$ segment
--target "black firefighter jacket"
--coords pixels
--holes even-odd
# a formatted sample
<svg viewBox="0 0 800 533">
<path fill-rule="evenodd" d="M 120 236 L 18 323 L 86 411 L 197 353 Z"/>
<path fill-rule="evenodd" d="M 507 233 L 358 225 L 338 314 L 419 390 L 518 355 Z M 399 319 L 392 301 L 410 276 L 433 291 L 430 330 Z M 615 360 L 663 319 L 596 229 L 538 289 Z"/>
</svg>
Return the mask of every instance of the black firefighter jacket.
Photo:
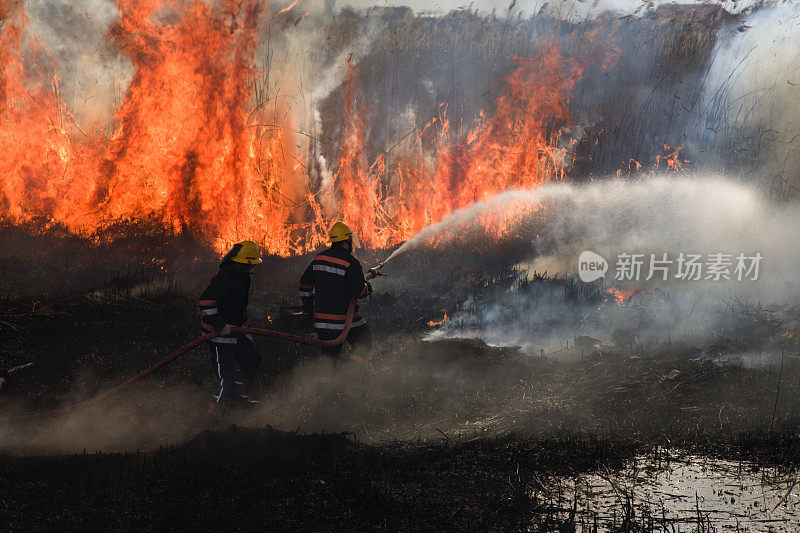
<svg viewBox="0 0 800 533">
<path fill-rule="evenodd" d="M 335 245 L 318 254 L 304 272 L 299 283 L 300 296 L 305 310 L 309 313 L 313 308 L 315 328 L 325 330 L 343 330 L 346 319 L 346 315 L 351 299 L 364 297 L 369 293 L 360 262 L 343 247 Z M 367 323 L 360 315 L 356 305 L 351 327 L 358 327 Z"/>
<path fill-rule="evenodd" d="M 247 326 L 248 322 L 246 313 L 248 302 L 251 279 L 248 266 L 231 261 L 224 261 L 218 271 L 200 297 L 198 303 L 200 310 L 200 323 L 203 333 L 218 331 L 228 324 L 235 326 Z M 217 337 L 212 342 L 223 342 L 236 343 L 236 335 L 229 337 Z"/>
</svg>

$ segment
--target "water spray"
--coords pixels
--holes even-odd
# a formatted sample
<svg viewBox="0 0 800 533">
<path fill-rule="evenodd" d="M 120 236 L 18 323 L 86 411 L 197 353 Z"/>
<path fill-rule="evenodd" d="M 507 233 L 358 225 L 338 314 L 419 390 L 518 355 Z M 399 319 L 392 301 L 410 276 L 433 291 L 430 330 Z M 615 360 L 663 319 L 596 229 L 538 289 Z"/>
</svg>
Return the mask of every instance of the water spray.
<svg viewBox="0 0 800 533">
<path fill-rule="evenodd" d="M 518 209 L 520 204 L 529 209 L 534 209 L 538 206 L 541 199 L 541 192 L 537 189 L 514 189 L 493 195 L 485 199 L 455 210 L 439 221 L 424 227 L 412 237 L 404 242 L 375 268 L 379 270 L 397 256 L 417 247 L 436 236 L 448 233 L 452 235 L 461 230 L 468 227 L 477 217 L 489 213 L 500 213 L 508 211 L 509 205 L 513 205 L 514 209 Z"/>
</svg>

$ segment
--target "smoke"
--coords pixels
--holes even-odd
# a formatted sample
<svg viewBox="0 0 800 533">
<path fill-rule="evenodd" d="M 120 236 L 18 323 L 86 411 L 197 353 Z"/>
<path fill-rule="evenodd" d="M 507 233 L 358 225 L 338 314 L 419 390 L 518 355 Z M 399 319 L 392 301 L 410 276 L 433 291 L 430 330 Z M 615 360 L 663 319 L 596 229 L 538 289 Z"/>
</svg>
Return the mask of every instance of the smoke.
<svg viewBox="0 0 800 533">
<path fill-rule="evenodd" d="M 360 28 L 353 40 L 331 60 L 320 66 L 311 70 L 307 79 L 299 81 L 301 85 L 310 86 L 308 105 L 305 115 L 309 121 L 308 130 L 312 136 L 320 138 L 326 135 L 323 126 L 321 105 L 338 88 L 344 83 L 349 68 L 354 67 L 358 62 L 368 51 L 374 38 L 385 27 L 374 17 L 368 17 L 364 26 Z M 329 189 L 332 185 L 333 173 L 323 153 L 319 152 L 315 155 L 319 169 L 321 190 Z M 327 25 L 309 24 L 304 34 L 310 33 L 314 36 L 311 42 L 317 42 L 319 46 L 323 46 L 327 36 Z M 301 35 L 297 44 L 306 48 L 309 44 L 309 40 Z M 335 211 L 335 207 L 327 206 L 329 210 Z"/>
<path fill-rule="evenodd" d="M 380 2 L 368 2 L 361 0 L 339 0 L 336 7 L 349 6 L 358 9 L 366 9 L 372 7 L 402 6 L 412 8 L 415 12 L 435 15 L 462 9 L 471 9 L 483 14 L 493 14 L 500 16 L 528 17 L 541 13 L 553 15 L 563 19 L 584 20 L 607 11 L 625 15 L 634 14 L 641 14 L 671 2 L 670 0 L 554 0 L 550 1 L 536 0 L 469 0 L 443 0 L 432 2 L 421 0 L 384 0 Z M 689 5 L 716 4 L 733 13 L 747 10 L 759 4 L 759 0 L 719 0 L 712 2 L 705 0 L 690 0 L 682 3 Z"/>
<path fill-rule="evenodd" d="M 59 84 L 60 94 L 64 103 L 87 134 L 94 128 L 108 128 L 115 108 L 120 102 L 133 73 L 130 61 L 116 51 L 106 38 L 110 25 L 118 20 L 117 7 L 112 0 L 79 0 L 67 2 L 55 2 L 43 0 L 31 0 L 26 3 L 26 10 L 29 20 L 27 31 L 42 42 L 51 58 Z"/>
<path fill-rule="evenodd" d="M 151 382 L 99 403 L 67 413 L 53 416 L 11 421 L 0 421 L 0 450 L 5 453 L 15 453 L 30 455 L 102 450 L 110 452 L 121 452 L 177 444 L 194 435 L 203 427 L 203 417 L 207 396 L 191 385 L 173 385 L 168 388 Z M 22 403 L 3 396 L 3 417 L 19 415 L 32 411 Z M 76 385 L 68 398 L 86 398 L 87 391 Z"/>
<path fill-rule="evenodd" d="M 410 239 L 389 258 L 418 250 L 432 242 L 446 244 L 474 235 L 489 243 L 519 236 L 533 240 L 528 259 L 518 265 L 519 277 L 464 298 L 456 313 L 428 338 L 477 337 L 494 346 L 521 346 L 527 353 L 553 352 L 578 335 L 591 336 L 614 350 L 634 342 L 709 343 L 719 333 L 750 334 L 735 321 L 730 299 L 775 306 L 800 296 L 795 278 L 800 222 L 798 205 L 773 206 L 754 188 L 713 178 L 660 178 L 637 183 L 609 181 L 581 186 L 554 183 L 535 190 L 512 190 L 458 211 Z M 692 145 L 714 153 L 705 160 L 719 168 L 734 151 L 764 169 L 759 178 L 777 175 L 787 179 L 800 170 L 798 92 L 798 5 L 781 5 L 757 10 L 738 26 L 724 26 L 707 62 L 688 52 L 681 60 L 702 67 L 701 113 L 690 118 L 701 122 Z M 462 358 L 467 345 L 447 350 L 425 349 L 422 359 L 384 360 L 381 367 L 367 370 L 353 365 L 337 372 L 338 384 L 326 389 L 317 382 L 325 364 L 304 366 L 288 376 L 281 396 L 270 398 L 259 412 L 242 420 L 291 428 L 295 422 L 309 430 L 369 427 L 381 437 L 436 433 L 486 381 L 506 382 L 516 367 L 503 366 L 490 375 Z M 325 153 L 311 137 L 331 146 L 336 136 L 332 102 L 349 69 L 374 52 L 375 39 L 390 23 L 400 27 L 402 22 L 374 14 L 340 19 L 334 32 L 333 2 L 301 3 L 274 21 L 260 44 L 257 61 L 264 72 L 265 101 L 280 100 L 298 130 L 308 135 L 298 139 L 298 153 L 309 151 L 325 186 L 332 176 Z M 504 61 L 516 48 L 498 46 L 496 56 L 474 51 L 472 42 L 448 49 L 422 19 L 419 38 L 431 42 L 400 58 L 391 41 L 382 42 L 368 78 L 386 83 L 393 91 L 361 88 L 390 119 L 371 124 L 380 149 L 435 114 L 443 102 L 459 103 L 467 124 L 491 100 L 492 85 L 506 67 Z M 90 128 L 108 121 L 132 74 L 129 61 L 110 46 L 105 35 L 117 16 L 114 3 L 97 0 L 57 3 L 35 0 L 28 3 L 29 32 L 41 39 L 53 57 L 62 97 L 82 127 Z M 204 394 L 189 388 L 168 393 L 157 389 L 107 410 L 98 408 L 70 415 L 44 429 L 2 430 L 3 449 L 58 451 L 86 448 L 123 449 L 177 441 L 197 430 L 201 408 L 189 415 L 161 407 L 203 404 Z M 579 254 L 590 249 L 611 261 L 619 254 L 730 254 L 763 255 L 758 282 L 653 279 L 629 285 L 641 291 L 624 306 L 598 296 L 596 284 L 569 293 L 570 283 L 537 282 L 534 272 L 575 276 Z M 641 40 L 630 61 L 621 68 L 621 80 L 603 87 L 603 97 L 619 102 L 633 126 L 628 134 L 648 151 L 674 132 L 653 125 L 659 120 L 673 122 L 685 101 L 679 87 L 686 80 L 660 71 L 661 87 L 651 74 L 660 48 Z M 609 8 L 620 14 L 640 14 L 662 2 L 550 2 L 544 13 L 560 19 L 590 18 Z M 472 8 L 512 19 L 542 11 L 543 2 L 498 3 L 478 0 Z M 417 11 L 442 13 L 468 5 L 461 2 L 424 3 L 413 0 L 404 3 Z M 438 406 L 431 416 L 404 417 L 406 405 L 425 393 L 431 395 L 422 406 Z M 540 28 L 531 22 L 519 31 L 530 32 L 528 42 L 538 42 L 552 33 L 546 20 Z M 576 116 L 588 127 L 602 119 L 605 108 L 598 106 Z M 636 100 L 628 100 L 619 88 L 635 84 Z M 327 401 L 343 391 L 350 392 L 345 402 Z M 723 7 L 741 9 L 747 2 L 723 2 Z M 352 2 L 355 8 L 373 8 L 376 3 Z M 606 285 L 618 284 L 612 268 Z M 742 351 L 747 359 L 761 352 Z M 650 32 L 644 21 L 637 31 Z M 498 25 L 485 34 L 499 34 Z"/>
<path fill-rule="evenodd" d="M 792 2 L 757 10 L 743 20 L 742 24 L 721 34 L 714 52 L 703 93 L 704 120 L 701 124 L 700 141 L 708 147 L 714 146 L 719 154 L 736 153 L 766 177 L 778 177 L 798 185 L 795 177 L 800 170 L 800 150 L 796 147 L 800 135 L 800 109 L 797 104 L 800 99 L 800 5 Z"/>
<path fill-rule="evenodd" d="M 440 436 L 443 432 L 454 434 L 514 426 L 512 410 L 508 408 L 520 378 L 528 372 L 521 354 L 512 350 L 487 349 L 484 344 L 465 341 L 442 343 L 423 343 L 387 333 L 387 349 L 381 349 L 381 355 L 373 354 L 372 362 L 364 365 L 352 362 L 340 364 L 335 370 L 329 361 L 312 361 L 296 367 L 272 386 L 277 393 L 266 398 L 259 408 L 241 418 L 240 423 L 248 425 L 268 424 L 282 429 L 321 432 L 351 431 L 366 442 L 385 442 L 390 440 Z M 320 376 L 328 376 L 328 380 L 320 382 Z"/>
<path fill-rule="evenodd" d="M 118 51 L 107 37 L 110 26 L 119 20 L 117 3 L 112 0 L 78 0 L 74 2 L 49 2 L 41 0 L 32 0 L 24 5 L 28 20 L 27 33 L 44 45 L 58 82 L 62 101 L 86 134 L 95 127 L 109 128 L 116 107 L 120 104 L 134 73 L 130 60 Z M 294 115 L 293 120 L 299 128 L 313 136 L 321 133 L 318 127 L 320 102 L 343 83 L 348 64 L 355 64 L 368 48 L 372 37 L 378 28 L 373 19 L 357 30 L 345 48 L 332 55 L 328 53 L 328 31 L 332 16 L 331 3 L 322 1 L 300 2 L 280 16 L 274 15 L 289 7 L 289 2 L 272 4 L 273 18 L 264 30 L 257 60 L 259 70 L 266 73 L 265 79 L 270 91 L 275 91 L 282 104 Z M 311 124 L 305 123 L 306 117 L 311 117 Z"/>
<path fill-rule="evenodd" d="M 393 439 L 436 438 L 442 435 L 472 434 L 482 430 L 503 432 L 519 428 L 523 420 L 527 431 L 557 425 L 563 415 L 550 412 L 546 420 L 524 420 L 519 414 L 533 409 L 552 408 L 552 399 L 539 398 L 531 392 L 542 384 L 542 377 L 526 386 L 527 397 L 520 390 L 520 378 L 530 374 L 524 356 L 513 350 L 488 349 L 481 343 L 462 341 L 442 343 L 422 343 L 403 334 L 389 333 L 368 364 L 344 362 L 335 368 L 327 358 L 305 361 L 277 377 L 260 396 L 262 403 L 247 410 L 232 409 L 223 423 L 252 427 L 270 425 L 286 431 L 313 432 L 352 432 L 361 440 L 379 443 Z M 179 444 L 206 428 L 217 426 L 203 417 L 209 396 L 192 386 L 162 386 L 157 381 L 139 385 L 98 404 L 59 416 L 0 423 L 0 452 L 27 455 L 102 451 L 113 452 L 154 449 L 160 446 Z M 29 411 L 3 397 L 3 416 Z M 561 381 L 561 391 L 568 390 Z"/>
<path fill-rule="evenodd" d="M 494 346 L 520 346 L 530 353 L 551 352 L 575 336 L 586 335 L 616 346 L 635 337 L 639 343 L 664 341 L 698 343 L 714 341 L 713 333 L 733 329 L 731 302 L 779 306 L 800 297 L 794 265 L 800 260 L 800 204 L 772 205 L 756 189 L 714 177 L 690 178 L 663 177 L 637 182 L 610 180 L 582 186 L 550 184 L 533 191 L 516 191 L 455 214 L 439 226 L 450 233 L 477 214 L 503 208 L 509 200 L 526 201 L 544 212 L 529 259 L 517 265 L 521 275 L 512 284 L 495 287 L 493 294 L 477 293 L 462 303 L 461 310 L 429 337 L 433 339 L 464 337 L 479 338 Z M 612 298 L 597 298 L 598 285 L 588 285 L 582 289 L 595 298 L 580 298 L 580 285 L 571 292 L 562 283 L 540 282 L 534 273 L 577 277 L 578 257 L 587 249 L 604 257 L 610 263 L 605 283 L 629 290 L 638 306 L 619 306 Z M 716 254 L 729 254 L 728 279 L 707 279 L 711 272 L 704 270 L 698 281 L 677 276 L 679 255 L 699 254 L 706 265 Z M 619 280 L 619 255 L 639 253 L 644 260 L 638 280 Z M 756 281 L 753 274 L 739 281 L 734 271 L 738 254 L 748 257 L 762 256 Z M 661 260 L 665 253 L 671 262 L 665 281 L 660 271 L 654 271 L 650 280 L 650 259 Z M 517 227 L 517 233 L 531 230 Z M 747 336 L 745 329 L 737 334 Z"/>
<path fill-rule="evenodd" d="M 330 216 L 358 217 L 363 202 L 332 193 L 336 164 L 353 144 L 352 174 L 368 188 L 396 197 L 416 172 L 425 176 L 448 166 L 437 158 L 444 153 L 460 158 L 460 143 L 469 146 L 469 136 L 492 119 L 515 55 L 536 56 L 546 43 L 557 42 L 566 59 L 592 48 L 602 58 L 583 72 L 584 79 L 561 98 L 569 110 L 553 127 L 563 127 L 560 147 L 578 141 L 572 174 L 606 173 L 634 159 L 645 163 L 657 157 L 662 142 L 674 146 L 686 145 L 689 158 L 715 169 L 731 167 L 731 160 L 744 157 L 754 164 L 766 163 L 767 177 L 789 175 L 800 162 L 793 144 L 798 121 L 790 104 L 796 92 L 793 80 L 778 87 L 779 73 L 797 70 L 793 29 L 776 44 L 759 48 L 778 57 L 765 76 L 745 62 L 746 74 L 725 75 L 748 47 L 796 12 L 796 7 L 786 6 L 758 10 L 747 22 L 754 27 L 744 32 L 732 30 L 731 17 L 717 8 L 674 6 L 656 11 L 664 2 L 549 2 L 521 2 L 472 4 L 475 10 L 441 17 L 416 16 L 407 8 L 389 8 L 393 3 L 315 1 L 277 4 L 259 22 L 257 52 L 242 63 L 258 74 L 233 101 L 241 107 L 248 131 L 258 129 L 264 142 L 240 163 L 257 161 L 249 190 L 274 191 L 265 201 L 248 206 L 271 220 L 269 234 L 281 235 L 267 249 L 280 255 L 303 249 L 292 242 L 299 226 L 313 226 L 305 240 L 313 243 Z M 52 55 L 64 103 L 84 129 L 108 122 L 131 76 L 130 62 L 109 44 L 108 28 L 118 17 L 115 3 L 84 0 L 70 4 L 33 2 L 28 5 L 29 32 L 42 40 Z M 394 243 L 415 231 L 383 220 L 408 218 L 401 206 L 422 204 L 393 200 L 371 217 L 381 220 L 381 241 L 369 232 L 368 243 Z M 186 223 L 188 209 L 179 194 L 168 220 L 180 232 L 198 226 L 220 248 L 233 237 L 220 238 L 222 224 Z M 87 230 L 112 213 L 128 213 L 115 186 L 105 212 L 80 225 Z M 458 2 L 427 4 L 410 1 L 407 7 L 441 13 L 460 7 Z M 237 229 L 223 232 L 240 238 L 259 229 L 237 223 Z M 184 147 L 171 159 L 191 161 L 195 150 Z M 350 99 L 340 89 L 349 72 L 354 75 Z M 615 66 L 606 68 L 610 48 L 619 50 Z M 454 190 L 468 181 L 457 172 L 452 177 Z M 637 15 L 626 22 L 604 10 Z M 20 208 L 26 215 L 50 208 L 44 201 L 42 208 Z M 83 179 L 61 180 L 77 190 Z M 346 139 L 349 123 L 360 126 L 351 128 L 356 139 Z M 86 196 L 90 205 L 106 191 Z M 517 111 L 508 122 L 532 114 Z M 273 218 L 266 205 L 281 206 Z M 717 4 L 742 10 L 743 3 Z M 404 195 L 423 197 L 425 188 Z M 712 150 L 713 154 L 695 158 L 699 152 Z M 767 85 L 752 92 L 754 82 Z M 586 22 L 568 24 L 577 16 Z M 211 201 L 203 188 L 202 202 Z M 73 215 L 69 227 L 79 228 Z M 364 11 L 345 10 L 347 4 Z M 552 125 L 543 120 L 542 131 Z M 15 183 L 26 182 L 15 174 Z"/>
<path fill-rule="evenodd" d="M 598 346 L 590 340 L 571 350 L 559 350 L 568 339 L 573 347 L 576 335 L 595 337 L 601 349 L 621 350 L 645 344 L 709 343 L 718 332 L 744 341 L 747 335 L 762 335 L 749 316 L 738 322 L 729 300 L 734 296 L 747 303 L 780 304 L 800 296 L 800 288 L 794 279 L 800 252 L 800 204 L 773 205 L 752 187 L 710 177 L 663 177 L 635 182 L 608 180 L 581 186 L 557 183 L 531 190 L 511 191 L 459 211 L 426 230 L 404 249 L 409 254 L 422 252 L 421 243 L 458 241 L 473 233 L 490 248 L 509 240 L 538 235 L 512 283 L 475 287 L 457 310 L 428 339 L 478 338 L 494 346 L 519 346 L 531 354 L 558 352 L 554 356 L 576 358 Z M 482 430 L 533 429 L 523 423 L 558 425 L 562 413 L 548 411 L 552 398 L 540 391 L 552 385 L 567 399 L 581 389 L 581 378 L 567 370 L 548 381 L 531 380 L 530 359 L 512 350 L 491 350 L 473 341 L 419 343 L 411 332 L 378 330 L 383 340 L 371 364 L 348 363 L 335 370 L 326 360 L 302 364 L 276 378 L 261 406 L 250 413 L 235 414 L 232 422 L 251 425 L 271 424 L 282 429 L 310 431 L 352 431 L 370 441 Z M 1 449 L 26 453 L 103 449 L 118 450 L 179 442 L 199 430 L 206 395 L 193 387 L 159 386 L 158 382 L 141 385 L 98 406 L 50 420 L 0 428 Z M 575 276 L 579 254 L 588 248 L 612 262 L 618 253 L 669 254 L 760 253 L 763 257 L 758 281 L 690 281 L 673 277 L 627 283 L 641 292 L 625 305 L 569 292 L 569 283 L 536 280 L 534 271 Z M 771 352 L 745 347 L 733 356 L 769 365 Z M 509 231 L 486 239 L 486 218 L 504 217 Z M 412 270 L 396 282 L 408 292 L 431 290 L 412 280 L 421 274 Z M 463 262 L 453 245 L 441 271 Z M 538 421 L 523 417 L 533 408 L 548 413 Z M 92 392 L 75 387 L 74 396 L 84 398 Z M 333 376 L 333 382 L 320 383 L 319 376 Z M 613 265 L 606 279 L 615 285 Z M 7 404 L 4 413 L 22 412 Z M 571 379 L 568 389 L 560 380 Z M 529 381 L 519 390 L 520 379 Z M 396 279 L 404 273 L 390 272 Z"/>
</svg>

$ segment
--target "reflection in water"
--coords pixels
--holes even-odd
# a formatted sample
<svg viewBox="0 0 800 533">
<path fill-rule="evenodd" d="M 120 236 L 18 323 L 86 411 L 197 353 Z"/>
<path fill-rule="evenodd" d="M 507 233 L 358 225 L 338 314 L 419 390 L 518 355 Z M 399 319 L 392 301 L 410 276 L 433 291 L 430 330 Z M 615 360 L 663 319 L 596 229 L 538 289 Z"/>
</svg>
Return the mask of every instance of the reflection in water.
<svg viewBox="0 0 800 533">
<path fill-rule="evenodd" d="M 568 479 L 536 480 L 535 496 L 563 520 L 575 515 L 577 531 L 607 531 L 627 523 L 672 531 L 767 531 L 782 532 L 797 531 L 800 523 L 800 487 L 797 473 L 786 473 L 773 468 L 760 468 L 755 465 L 688 455 L 676 455 L 666 460 L 640 456 L 621 471 L 603 471 Z"/>
</svg>

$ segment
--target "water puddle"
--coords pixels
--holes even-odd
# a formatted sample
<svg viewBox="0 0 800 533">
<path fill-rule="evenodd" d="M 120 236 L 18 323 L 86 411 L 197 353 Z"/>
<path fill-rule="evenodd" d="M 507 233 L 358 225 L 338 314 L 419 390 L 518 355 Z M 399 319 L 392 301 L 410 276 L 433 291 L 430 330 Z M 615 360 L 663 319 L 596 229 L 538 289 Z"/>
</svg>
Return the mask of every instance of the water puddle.
<svg viewBox="0 0 800 533">
<path fill-rule="evenodd" d="M 534 491 L 538 501 L 553 510 L 551 516 L 564 520 L 573 515 L 577 532 L 606 531 L 627 525 L 635 530 L 680 532 L 701 531 L 800 532 L 800 485 L 797 473 L 786 473 L 774 468 L 760 468 L 749 464 L 689 455 L 672 455 L 667 462 L 647 457 L 637 458 L 621 471 L 605 471 L 569 479 L 535 480 L 538 488 Z"/>
</svg>

